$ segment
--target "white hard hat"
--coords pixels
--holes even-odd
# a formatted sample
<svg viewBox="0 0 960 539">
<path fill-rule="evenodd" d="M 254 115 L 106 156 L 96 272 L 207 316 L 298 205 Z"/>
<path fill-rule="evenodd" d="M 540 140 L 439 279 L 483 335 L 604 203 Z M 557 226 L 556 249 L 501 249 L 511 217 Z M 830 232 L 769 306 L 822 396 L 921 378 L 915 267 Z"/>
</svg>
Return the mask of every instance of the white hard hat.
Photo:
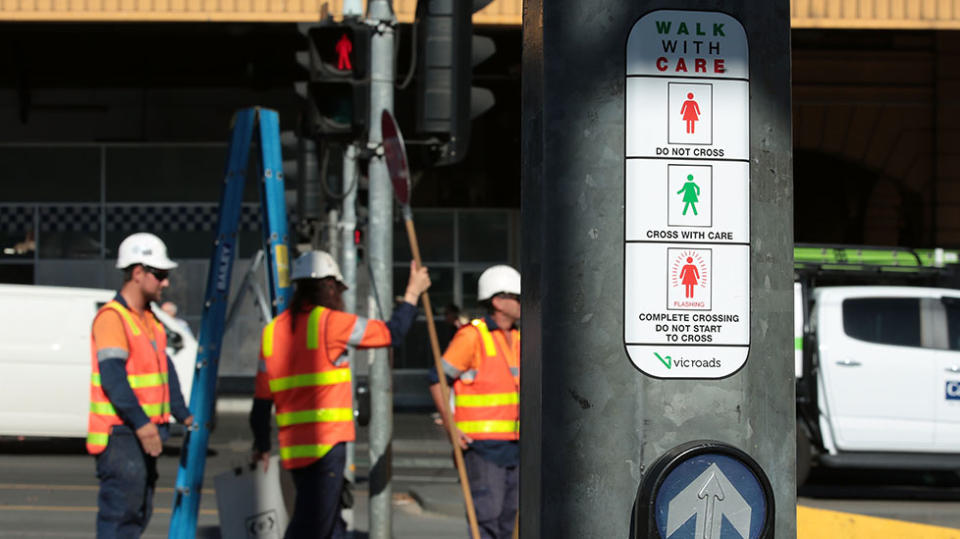
<svg viewBox="0 0 960 539">
<path fill-rule="evenodd" d="M 479 278 L 478 285 L 478 298 L 481 302 L 487 300 L 500 293 L 507 293 L 520 295 L 521 291 L 521 277 L 519 272 L 515 269 L 506 265 L 497 265 L 486 269 Z"/>
<path fill-rule="evenodd" d="M 307 252 L 302 254 L 295 260 L 291 277 L 293 281 L 304 279 L 321 279 L 329 277 L 333 277 L 340 283 L 345 285 L 343 278 L 336 262 L 331 255 L 324 251 L 316 250 Z"/>
<path fill-rule="evenodd" d="M 119 246 L 116 267 L 122 269 L 138 264 L 162 270 L 168 270 L 176 268 L 178 264 L 169 259 L 167 255 L 167 249 L 163 241 L 153 234 L 140 232 L 132 234 L 123 240 Z"/>
</svg>

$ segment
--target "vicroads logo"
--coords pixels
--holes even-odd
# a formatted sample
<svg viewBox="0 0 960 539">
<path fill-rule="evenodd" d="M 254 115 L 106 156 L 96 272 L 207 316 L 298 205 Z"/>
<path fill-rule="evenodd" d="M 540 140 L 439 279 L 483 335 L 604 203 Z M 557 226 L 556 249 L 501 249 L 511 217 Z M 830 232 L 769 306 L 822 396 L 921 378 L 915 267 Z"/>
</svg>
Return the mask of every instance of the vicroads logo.
<svg viewBox="0 0 960 539">
<path fill-rule="evenodd" d="M 722 362 L 714 356 L 709 359 L 687 359 L 682 357 L 674 361 L 670 355 L 663 356 L 654 351 L 654 355 L 668 370 L 675 366 L 683 368 L 721 368 Z M 956 382 L 957 386 L 956 390 L 957 396 L 952 398 L 960 399 L 960 382 Z M 948 396 L 949 394 L 949 385 L 948 387 Z"/>
<path fill-rule="evenodd" d="M 662 357 L 658 353 L 654 352 L 654 354 L 659 360 L 659 361 L 665 365 L 667 369 L 671 369 L 672 365 L 672 360 L 671 356 Z"/>
</svg>

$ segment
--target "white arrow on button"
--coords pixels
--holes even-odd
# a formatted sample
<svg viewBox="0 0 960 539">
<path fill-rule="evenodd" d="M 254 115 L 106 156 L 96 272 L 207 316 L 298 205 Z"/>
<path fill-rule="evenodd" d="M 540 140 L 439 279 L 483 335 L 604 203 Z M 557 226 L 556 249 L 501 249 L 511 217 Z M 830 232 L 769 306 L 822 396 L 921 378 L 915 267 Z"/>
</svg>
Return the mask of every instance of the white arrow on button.
<svg viewBox="0 0 960 539">
<path fill-rule="evenodd" d="M 751 519 L 751 508 L 730 481 L 714 463 L 671 500 L 668 505 L 666 534 L 668 538 L 692 517 L 696 516 L 695 539 L 719 539 L 721 532 L 721 526 L 724 515 L 743 539 L 748 539 Z"/>
</svg>

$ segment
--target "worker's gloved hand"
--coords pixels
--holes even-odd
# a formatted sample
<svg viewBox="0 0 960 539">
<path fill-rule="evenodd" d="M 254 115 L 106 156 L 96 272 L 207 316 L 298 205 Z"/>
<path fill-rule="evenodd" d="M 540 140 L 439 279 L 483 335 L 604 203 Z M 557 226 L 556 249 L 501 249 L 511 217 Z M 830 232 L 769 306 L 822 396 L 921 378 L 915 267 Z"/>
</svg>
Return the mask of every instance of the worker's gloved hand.
<svg viewBox="0 0 960 539">
<path fill-rule="evenodd" d="M 426 267 L 417 268 L 415 262 L 411 261 L 410 274 L 406 290 L 404 297 L 404 301 L 416 305 L 420 296 L 431 286 L 431 283 L 428 271 Z"/>
<path fill-rule="evenodd" d="M 268 470 L 270 458 L 270 452 L 262 452 L 254 450 L 251 455 L 251 464 L 262 463 L 262 466 L 265 473 Z"/>
<path fill-rule="evenodd" d="M 160 456 L 162 449 L 162 443 L 157 426 L 152 423 L 147 423 L 136 430 L 136 434 L 139 440 L 144 452 L 154 457 Z"/>
</svg>

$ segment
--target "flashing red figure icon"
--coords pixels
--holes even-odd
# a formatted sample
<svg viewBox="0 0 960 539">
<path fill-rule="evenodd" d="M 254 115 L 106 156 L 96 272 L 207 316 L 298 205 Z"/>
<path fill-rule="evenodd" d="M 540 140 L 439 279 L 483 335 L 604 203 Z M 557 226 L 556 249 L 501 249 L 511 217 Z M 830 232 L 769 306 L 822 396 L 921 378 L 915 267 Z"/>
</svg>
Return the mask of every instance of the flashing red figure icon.
<svg viewBox="0 0 960 539">
<path fill-rule="evenodd" d="M 338 57 L 338 64 L 337 68 L 340 70 L 352 70 L 352 65 L 350 59 L 350 54 L 352 51 L 352 43 L 346 34 L 343 34 L 336 44 L 335 50 L 336 50 Z"/>
<path fill-rule="evenodd" d="M 680 111 L 683 119 L 686 123 L 686 133 L 691 134 L 695 134 L 695 124 L 699 119 L 701 112 L 698 104 L 696 100 L 694 100 L 694 94 L 691 92 L 687 94 L 687 100 L 683 102 Z"/>
<path fill-rule="evenodd" d="M 712 250 L 708 248 L 667 248 L 668 276 L 667 308 L 685 310 L 710 310 L 712 306 L 712 274 Z"/>
<path fill-rule="evenodd" d="M 685 287 L 685 298 L 694 298 L 694 287 L 698 284 L 700 277 L 698 269 L 693 263 L 693 258 L 688 256 L 686 259 L 687 264 L 682 267 L 679 275 L 681 282 Z"/>
</svg>

